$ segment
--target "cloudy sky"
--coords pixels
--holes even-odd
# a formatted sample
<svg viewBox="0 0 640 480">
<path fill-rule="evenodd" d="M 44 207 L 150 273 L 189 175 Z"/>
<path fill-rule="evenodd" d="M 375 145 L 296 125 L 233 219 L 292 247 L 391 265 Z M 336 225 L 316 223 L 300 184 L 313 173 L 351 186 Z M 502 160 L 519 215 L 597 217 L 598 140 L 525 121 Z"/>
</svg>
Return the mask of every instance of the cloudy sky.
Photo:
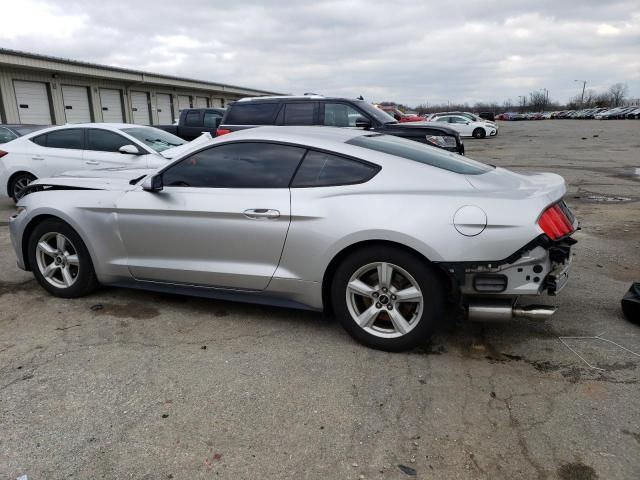
<svg viewBox="0 0 640 480">
<path fill-rule="evenodd" d="M 547 87 L 553 100 L 566 101 L 582 88 L 574 79 L 587 80 L 587 89 L 604 90 L 617 81 L 628 84 L 631 97 L 640 97 L 640 2 L 636 0 L 487 0 L 479 1 L 361 0 L 325 1 L 263 0 L 231 1 L 195 0 L 0 0 L 2 19 L 0 47 L 282 92 L 354 96 L 362 95 L 370 101 L 390 100 L 410 104 L 446 102 L 501 101 Z"/>
</svg>

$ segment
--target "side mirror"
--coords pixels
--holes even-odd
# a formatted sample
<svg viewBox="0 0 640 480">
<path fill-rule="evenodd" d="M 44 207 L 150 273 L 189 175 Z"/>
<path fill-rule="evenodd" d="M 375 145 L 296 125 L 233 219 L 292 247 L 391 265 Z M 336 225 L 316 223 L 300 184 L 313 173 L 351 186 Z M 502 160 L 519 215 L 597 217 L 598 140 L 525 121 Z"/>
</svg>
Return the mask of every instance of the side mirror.
<svg viewBox="0 0 640 480">
<path fill-rule="evenodd" d="M 139 150 L 136 146 L 130 144 L 128 145 L 124 145 L 119 148 L 119 152 L 122 154 L 140 155 L 141 154 Z"/>
<path fill-rule="evenodd" d="M 355 126 L 358 128 L 368 129 L 371 128 L 371 121 L 361 116 L 358 116 L 355 121 Z"/>
<path fill-rule="evenodd" d="M 155 175 L 147 176 L 144 180 L 142 184 L 142 190 L 150 192 L 160 192 L 163 188 L 163 183 L 162 176 L 158 174 Z"/>
</svg>

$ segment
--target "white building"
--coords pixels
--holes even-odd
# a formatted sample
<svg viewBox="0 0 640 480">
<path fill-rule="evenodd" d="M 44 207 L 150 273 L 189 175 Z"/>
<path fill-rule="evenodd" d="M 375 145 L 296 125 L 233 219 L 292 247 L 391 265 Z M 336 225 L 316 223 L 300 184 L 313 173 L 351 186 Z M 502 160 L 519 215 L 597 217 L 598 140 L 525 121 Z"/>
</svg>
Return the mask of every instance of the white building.
<svg viewBox="0 0 640 480">
<path fill-rule="evenodd" d="M 271 95 L 277 93 L 236 86 L 144 72 L 4 49 L 0 48 L 0 123 L 60 124 L 86 122 L 122 122 L 152 125 L 171 124 L 182 109 L 192 107 L 224 107 L 229 101 L 248 96 Z"/>
</svg>

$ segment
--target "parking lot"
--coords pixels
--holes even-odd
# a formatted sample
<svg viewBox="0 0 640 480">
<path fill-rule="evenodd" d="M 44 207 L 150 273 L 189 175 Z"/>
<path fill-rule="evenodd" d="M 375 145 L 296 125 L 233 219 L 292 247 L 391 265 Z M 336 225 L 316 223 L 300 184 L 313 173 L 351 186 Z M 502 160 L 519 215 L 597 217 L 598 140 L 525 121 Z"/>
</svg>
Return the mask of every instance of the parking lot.
<svg viewBox="0 0 640 480">
<path fill-rule="evenodd" d="M 570 282 L 559 296 L 542 299 L 560 309 L 549 323 L 464 324 L 439 331 L 430 345 L 410 353 L 383 353 L 356 344 L 336 321 L 316 313 L 109 288 L 75 301 L 48 296 L 28 273 L 17 270 L 6 224 L 13 205 L 5 200 L 0 206 L 0 478 L 14 478 L 24 474 L 30 479 L 92 478 L 179 479 L 210 478 L 249 479 L 261 478 L 584 479 L 640 479 L 640 328 L 623 319 L 619 301 L 633 280 L 640 281 L 640 121 L 547 120 L 535 122 L 502 122 L 497 138 L 465 141 L 467 156 L 518 171 L 543 170 L 563 174 L 569 186 L 567 202 L 581 222 Z"/>
</svg>

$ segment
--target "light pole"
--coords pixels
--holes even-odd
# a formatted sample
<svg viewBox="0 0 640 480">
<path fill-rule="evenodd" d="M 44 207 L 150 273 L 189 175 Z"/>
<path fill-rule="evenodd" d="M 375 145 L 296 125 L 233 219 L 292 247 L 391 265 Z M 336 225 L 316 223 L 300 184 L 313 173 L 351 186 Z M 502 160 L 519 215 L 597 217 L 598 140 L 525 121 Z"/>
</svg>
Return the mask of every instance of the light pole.
<svg viewBox="0 0 640 480">
<path fill-rule="evenodd" d="M 520 113 L 522 113 L 523 112 L 524 100 L 527 97 L 519 95 L 518 97 L 519 99 Z"/>
<path fill-rule="evenodd" d="M 580 106 L 583 107 L 584 98 L 584 94 L 587 81 L 585 80 L 574 80 L 574 82 L 582 82 L 583 84 L 582 92 L 581 97 L 581 102 Z"/>
</svg>

